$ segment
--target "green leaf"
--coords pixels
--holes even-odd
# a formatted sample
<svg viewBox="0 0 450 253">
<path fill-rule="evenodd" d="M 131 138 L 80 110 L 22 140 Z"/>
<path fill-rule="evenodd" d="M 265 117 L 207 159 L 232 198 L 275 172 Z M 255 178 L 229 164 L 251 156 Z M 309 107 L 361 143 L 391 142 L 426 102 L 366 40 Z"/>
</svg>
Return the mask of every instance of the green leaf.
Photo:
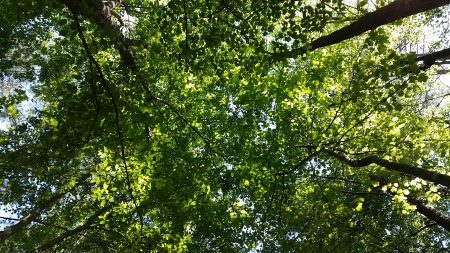
<svg viewBox="0 0 450 253">
<path fill-rule="evenodd" d="M 418 81 L 421 82 L 426 82 L 428 80 L 428 76 L 424 73 L 420 73 L 418 77 Z"/>
<path fill-rule="evenodd" d="M 66 29 L 61 30 L 59 31 L 59 35 L 65 37 L 69 34 L 70 31 Z"/>
<path fill-rule="evenodd" d="M 63 26 L 66 24 L 67 24 L 68 20 L 66 19 L 62 19 L 58 21 L 58 25 Z"/>
<path fill-rule="evenodd" d="M 50 122 L 53 127 L 57 127 L 58 126 L 58 122 L 55 118 L 51 118 L 50 121 Z"/>
</svg>

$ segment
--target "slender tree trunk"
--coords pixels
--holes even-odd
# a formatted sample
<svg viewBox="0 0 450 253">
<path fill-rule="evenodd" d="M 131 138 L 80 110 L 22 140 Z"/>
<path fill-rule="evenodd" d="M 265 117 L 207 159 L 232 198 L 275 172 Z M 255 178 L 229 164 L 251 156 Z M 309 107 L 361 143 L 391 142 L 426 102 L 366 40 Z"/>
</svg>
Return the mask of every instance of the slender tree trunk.
<svg viewBox="0 0 450 253">
<path fill-rule="evenodd" d="M 11 236 L 17 233 L 27 226 L 32 222 L 40 215 L 41 211 L 47 208 L 63 196 L 69 191 L 62 193 L 61 193 L 54 196 L 40 204 L 34 209 L 31 211 L 29 213 L 26 217 L 22 218 L 19 222 L 7 228 L 3 231 L 0 232 L 0 243 L 4 241 Z M 77 187 L 83 183 L 84 183 L 85 178 L 86 180 L 89 176 L 90 175 L 85 175 L 81 180 L 80 182 L 75 185 L 75 187 Z"/>
<path fill-rule="evenodd" d="M 105 3 L 102 2 L 102 0 L 86 0 L 87 6 L 83 5 L 82 0 L 63 0 L 64 3 L 74 15 L 80 14 L 87 18 L 93 18 L 98 26 L 108 29 L 111 34 L 116 34 L 116 40 L 115 44 L 120 54 L 123 61 L 126 66 L 132 68 L 136 68 L 135 60 L 128 48 L 130 41 L 124 36 L 119 27 L 112 17 L 113 17 L 113 9 L 121 3 L 121 0 L 111 0 Z M 94 12 L 88 12 L 89 8 L 94 9 Z M 97 13 L 95 15 L 91 13 Z"/>
<path fill-rule="evenodd" d="M 326 149 L 322 149 L 322 151 L 355 168 L 367 166 L 371 164 L 376 164 L 385 168 L 392 171 L 396 171 L 424 179 L 425 180 L 446 186 L 450 188 L 450 176 L 443 174 L 431 171 L 406 164 L 401 163 L 393 162 L 380 158 L 376 156 L 371 156 L 358 160 L 351 159 L 344 156 L 332 150 Z"/>
<path fill-rule="evenodd" d="M 88 218 L 84 224 L 72 230 L 69 230 L 52 240 L 35 249 L 31 251 L 28 251 L 28 253 L 39 253 L 43 252 L 48 249 L 49 249 L 55 245 L 60 243 L 69 237 L 84 230 L 89 228 L 92 223 L 96 220 L 99 215 L 106 211 L 109 207 L 110 206 L 106 206 L 96 211 L 92 216 Z"/>
<path fill-rule="evenodd" d="M 423 215 L 429 219 L 434 221 L 437 223 L 433 223 L 442 227 L 448 231 L 450 231 L 450 217 L 441 211 L 425 203 L 421 200 L 415 197 L 410 195 L 405 195 L 407 202 L 411 204 L 416 206 L 416 210 Z M 385 178 L 377 176 L 370 176 L 371 179 L 380 183 L 381 186 L 387 184 L 387 180 Z M 425 228 L 423 227 L 415 232 L 409 236 L 414 236 Z M 380 186 L 376 187 L 379 189 Z M 372 192 L 369 193 L 372 194 Z"/>
<path fill-rule="evenodd" d="M 423 65 L 421 68 L 421 70 L 426 70 L 436 63 L 436 61 L 440 59 L 444 59 L 450 56 L 450 48 L 446 48 L 448 49 L 441 50 L 430 54 L 420 56 L 415 59 L 417 61 L 423 61 Z"/>
<path fill-rule="evenodd" d="M 450 216 L 449 216 L 433 207 L 426 204 L 422 201 L 412 196 L 406 196 L 409 203 L 414 205 L 417 207 L 417 211 L 429 219 L 435 221 L 438 225 L 442 227 L 448 231 L 450 231 Z"/>
<path fill-rule="evenodd" d="M 35 209 L 31 210 L 27 216 L 23 218 L 17 223 L 7 228 L 3 231 L 0 232 L 0 243 L 4 241 L 9 237 L 13 235 L 21 230 L 32 222 L 38 217 L 42 210 L 46 209 L 63 196 L 70 191 L 69 189 L 69 191 L 62 193 L 56 195 L 45 201 L 37 206 Z M 84 179 L 85 180 L 91 175 L 89 174 L 85 174 L 81 179 L 74 187 L 74 188 L 79 186 L 84 183 Z"/>
<path fill-rule="evenodd" d="M 450 3 L 450 0 L 395 0 L 395 1 L 383 7 L 365 15 L 353 23 L 334 32 L 326 36 L 321 37 L 311 42 L 310 46 L 307 50 L 312 51 L 319 48 L 332 45 L 357 36 L 365 32 L 390 23 L 397 20 L 413 15 L 440 7 Z M 306 50 L 302 48 L 292 50 L 286 55 L 293 57 L 303 54 Z"/>
<path fill-rule="evenodd" d="M 0 242 L 4 241 L 11 236 L 17 233 L 27 226 L 34 220 L 37 218 L 42 210 L 49 207 L 50 206 L 56 201 L 66 194 L 65 193 L 61 193 L 61 194 L 56 195 L 40 204 L 40 205 L 31 211 L 30 211 L 28 215 L 23 218 L 17 223 L 5 229 L 5 230 L 0 232 Z"/>
</svg>

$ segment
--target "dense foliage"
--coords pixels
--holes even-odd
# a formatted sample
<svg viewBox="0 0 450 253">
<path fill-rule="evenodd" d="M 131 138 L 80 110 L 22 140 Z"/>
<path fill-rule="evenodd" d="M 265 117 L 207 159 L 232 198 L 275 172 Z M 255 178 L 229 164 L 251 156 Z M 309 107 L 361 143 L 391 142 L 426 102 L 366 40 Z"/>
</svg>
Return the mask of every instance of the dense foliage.
<svg viewBox="0 0 450 253">
<path fill-rule="evenodd" d="M 0 35 L 1 104 L 3 108 L 0 157 L 1 252 L 208 252 L 450 252 L 450 169 L 450 109 L 447 71 L 450 57 L 448 0 L 347 1 L 221 0 L 169 0 L 165 1 L 145 0 L 22 0 L 2 1 Z"/>
</svg>

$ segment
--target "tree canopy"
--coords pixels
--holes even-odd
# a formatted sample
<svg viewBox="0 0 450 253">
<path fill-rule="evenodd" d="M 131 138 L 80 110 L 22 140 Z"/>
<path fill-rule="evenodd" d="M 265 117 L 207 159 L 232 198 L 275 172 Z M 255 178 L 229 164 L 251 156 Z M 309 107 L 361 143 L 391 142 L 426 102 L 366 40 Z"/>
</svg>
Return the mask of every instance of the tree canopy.
<svg viewBox="0 0 450 253">
<path fill-rule="evenodd" d="M 2 123 L 0 133 L 0 252 L 434 252 L 450 252 L 450 115 L 448 65 L 450 61 L 449 22 L 450 0 L 341 1 L 229 0 L 123 0 L 21 0 L 1 2 L 0 56 Z"/>
</svg>

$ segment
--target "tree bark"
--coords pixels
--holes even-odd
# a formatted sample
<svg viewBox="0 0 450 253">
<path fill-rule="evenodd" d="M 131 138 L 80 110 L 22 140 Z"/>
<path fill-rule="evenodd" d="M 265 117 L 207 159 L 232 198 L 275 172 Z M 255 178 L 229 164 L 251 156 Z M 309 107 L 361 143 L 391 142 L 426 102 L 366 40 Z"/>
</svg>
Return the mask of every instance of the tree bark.
<svg viewBox="0 0 450 253">
<path fill-rule="evenodd" d="M 288 56 L 293 57 L 300 55 L 306 52 L 306 50 L 311 51 L 323 47 L 332 45 L 357 36 L 367 31 L 372 30 L 381 26 L 406 17 L 430 10 L 443 6 L 450 3 L 450 0 L 395 0 L 395 1 L 383 7 L 365 15 L 353 23 L 334 32 L 326 36 L 323 36 L 311 42 L 308 49 L 301 48 L 292 50 L 287 53 Z"/>
<path fill-rule="evenodd" d="M 408 164 L 393 162 L 380 158 L 376 156 L 371 156 L 358 160 L 351 159 L 344 156 L 332 150 L 326 149 L 322 149 L 322 151 L 353 167 L 357 168 L 367 166 L 371 164 L 376 164 L 385 168 L 392 171 L 396 171 L 424 179 L 425 180 L 446 186 L 446 187 L 450 187 L 450 176 L 409 165 Z"/>
<path fill-rule="evenodd" d="M 416 210 L 427 218 L 436 222 L 428 226 L 424 226 L 410 235 L 411 237 L 415 235 L 425 228 L 433 225 L 438 225 L 442 227 L 448 231 L 450 231 L 450 217 L 441 211 L 425 203 L 421 200 L 413 196 L 409 195 L 405 195 L 407 202 L 411 204 L 416 206 Z M 387 180 L 385 178 L 377 176 L 370 176 L 371 179 L 380 183 L 381 186 L 387 184 Z M 372 192 L 367 192 L 367 194 L 375 194 Z M 393 194 L 388 194 L 391 196 Z M 379 188 L 379 186 L 375 188 Z"/>
<path fill-rule="evenodd" d="M 23 218 L 17 223 L 7 228 L 3 231 L 0 232 L 0 243 L 4 241 L 11 236 L 17 233 L 27 226 L 32 222 L 40 215 L 41 211 L 47 208 L 63 196 L 70 191 L 69 189 L 69 191 L 62 193 L 56 195 L 45 201 L 37 206 L 35 209 L 31 210 L 27 216 Z M 74 188 L 84 183 L 84 180 L 88 178 L 90 175 L 88 174 L 84 176 L 83 176 L 80 182 L 75 185 Z"/>
<path fill-rule="evenodd" d="M 59 236 L 54 239 L 35 249 L 33 250 L 27 252 L 29 253 L 40 253 L 46 250 L 63 241 L 67 238 L 88 228 L 89 228 L 92 223 L 96 220 L 99 215 L 106 211 L 109 207 L 110 206 L 106 206 L 96 211 L 92 216 L 88 218 L 84 224 L 72 230 L 69 230 L 65 232 Z"/>
<path fill-rule="evenodd" d="M 86 18 L 93 18 L 96 24 L 100 27 L 104 27 L 109 28 L 109 32 L 116 34 L 116 38 L 115 45 L 119 52 L 123 61 L 126 66 L 134 69 L 136 66 L 134 58 L 128 48 L 130 44 L 130 40 L 127 39 L 120 30 L 120 28 L 114 20 L 112 13 L 113 9 L 121 3 L 121 0 L 111 0 L 105 3 L 102 2 L 102 0 L 86 0 L 87 6 L 83 5 L 81 0 L 63 0 L 64 5 L 75 15 L 81 14 Z M 87 11 L 91 8 L 94 12 Z M 89 13 L 97 13 L 96 15 Z"/>
<path fill-rule="evenodd" d="M 409 203 L 414 205 L 417 207 L 417 211 L 429 219 L 435 221 L 438 225 L 442 227 L 448 231 L 450 231 L 450 216 L 449 216 L 442 212 L 427 204 L 426 204 L 422 201 L 412 196 L 406 196 L 407 200 Z"/>
<path fill-rule="evenodd" d="M 11 236 L 17 233 L 27 226 L 34 220 L 37 218 L 42 210 L 49 207 L 51 205 L 56 201 L 66 194 L 67 193 L 62 193 L 56 195 L 40 204 L 40 205 L 31 211 L 30 211 L 28 215 L 23 218 L 17 223 L 7 228 L 3 231 L 0 232 L 0 243 L 4 241 Z"/>
<path fill-rule="evenodd" d="M 446 48 L 448 49 L 441 50 L 430 54 L 420 56 L 415 59 L 417 61 L 422 61 L 423 63 L 423 67 L 422 65 L 421 70 L 426 70 L 430 68 L 431 66 L 435 64 L 437 60 L 446 58 L 450 56 L 450 48 Z"/>
</svg>

